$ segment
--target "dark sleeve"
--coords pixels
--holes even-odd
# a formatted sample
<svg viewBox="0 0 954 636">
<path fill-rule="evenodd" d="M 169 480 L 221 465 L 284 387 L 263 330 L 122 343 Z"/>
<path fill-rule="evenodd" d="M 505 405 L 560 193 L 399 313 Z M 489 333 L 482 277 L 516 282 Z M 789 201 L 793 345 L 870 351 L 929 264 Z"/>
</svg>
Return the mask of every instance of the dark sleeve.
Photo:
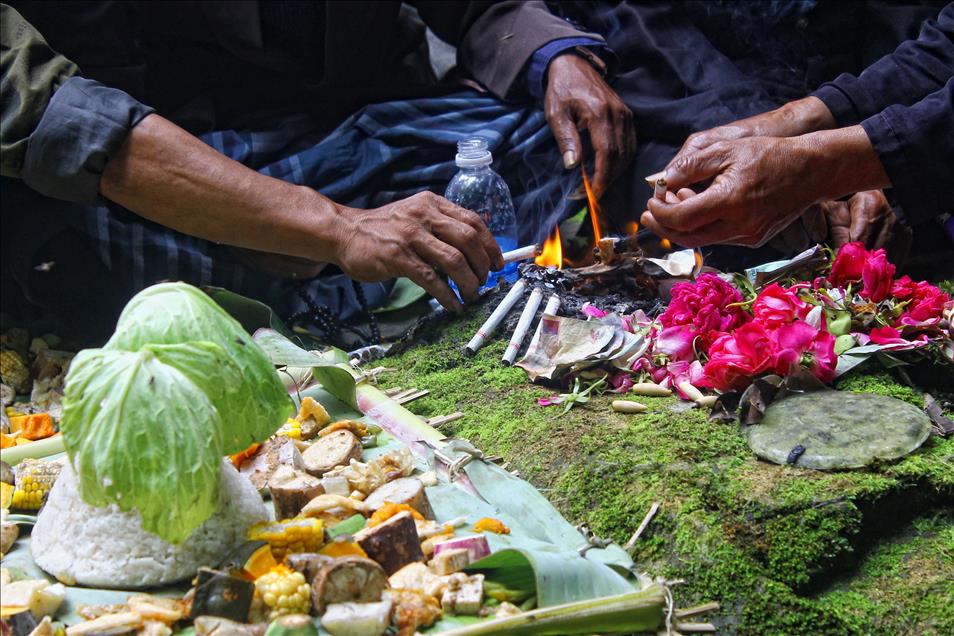
<svg viewBox="0 0 954 636">
<path fill-rule="evenodd" d="M 515 85 L 520 84 L 522 71 L 537 50 L 552 41 L 564 38 L 585 37 L 605 45 L 604 37 L 583 30 L 551 13 L 543 1 L 508 0 L 501 2 L 432 2 L 419 0 L 415 4 L 422 18 L 438 37 L 458 47 L 458 65 L 491 92 L 502 99 L 514 93 Z M 516 92 L 526 94 L 525 87 L 521 85 Z"/>
<path fill-rule="evenodd" d="M 902 43 L 895 51 L 871 65 L 858 76 L 844 74 L 819 88 L 813 95 L 822 100 L 833 114 L 838 126 L 854 125 L 894 104 L 908 106 L 941 89 L 954 73 L 954 2 L 944 7 L 936 20 L 927 20 L 922 27 L 918 38 Z"/>
<path fill-rule="evenodd" d="M 14 8 L 0 3 L 0 102 L 2 106 L 0 113 L 0 175 L 7 177 L 20 177 L 30 135 L 35 129 L 53 93 L 68 79 L 78 72 L 76 65 L 50 48 L 44 38 Z"/>
<path fill-rule="evenodd" d="M 106 164 L 123 143 L 132 127 L 153 111 L 125 93 L 77 75 L 78 70 L 74 64 L 51 49 L 41 35 L 12 8 L 1 5 L 2 11 L 2 104 L 2 175 L 20 178 L 31 188 L 50 197 L 81 203 L 93 203 L 99 201 L 99 182 Z"/>
<path fill-rule="evenodd" d="M 954 209 L 954 77 L 948 79 L 944 87 L 911 106 L 895 105 L 861 122 L 891 181 L 895 195 L 909 224 L 915 225 Z"/>
</svg>

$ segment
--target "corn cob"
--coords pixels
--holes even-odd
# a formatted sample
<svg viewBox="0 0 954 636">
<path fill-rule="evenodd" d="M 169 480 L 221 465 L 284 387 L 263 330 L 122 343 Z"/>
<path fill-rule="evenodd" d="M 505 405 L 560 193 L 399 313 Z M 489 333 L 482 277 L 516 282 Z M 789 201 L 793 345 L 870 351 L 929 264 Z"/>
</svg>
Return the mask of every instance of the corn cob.
<svg viewBox="0 0 954 636">
<path fill-rule="evenodd" d="M 22 356 L 16 351 L 12 349 L 4 349 L 0 351 L 0 378 L 4 384 L 11 387 L 18 393 L 25 393 L 29 391 L 31 386 L 31 378 L 29 370 Z"/>
<path fill-rule="evenodd" d="M 276 559 L 281 560 L 288 554 L 307 552 L 316 552 L 322 545 L 324 541 L 324 531 L 322 521 L 314 518 L 297 517 L 274 522 L 261 522 L 253 525 L 249 530 L 248 539 L 255 541 L 265 541 L 269 544 Z"/>
<path fill-rule="evenodd" d="M 62 465 L 56 462 L 33 459 L 24 459 L 16 468 L 15 488 L 12 499 L 11 508 L 25 510 L 38 510 L 45 502 L 49 492 L 62 469 Z"/>
<path fill-rule="evenodd" d="M 255 581 L 256 593 L 262 600 L 269 611 L 268 619 L 273 620 L 282 615 L 295 614 L 308 614 L 311 609 L 311 589 L 303 574 L 282 565 L 278 565 Z"/>
</svg>

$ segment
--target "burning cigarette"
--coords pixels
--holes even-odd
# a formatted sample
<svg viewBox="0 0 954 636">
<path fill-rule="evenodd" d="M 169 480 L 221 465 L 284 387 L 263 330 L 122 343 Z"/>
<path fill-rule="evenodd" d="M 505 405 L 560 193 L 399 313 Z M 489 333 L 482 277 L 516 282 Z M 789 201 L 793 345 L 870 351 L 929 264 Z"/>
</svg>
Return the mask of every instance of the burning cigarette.
<svg viewBox="0 0 954 636">
<path fill-rule="evenodd" d="M 655 181 L 654 188 L 654 192 L 653 196 L 657 199 L 662 201 L 666 201 L 667 183 L 665 178 L 660 178 Z"/>
<path fill-rule="evenodd" d="M 506 365 L 512 365 L 530 327 L 530 325 L 542 300 L 543 292 L 541 288 L 534 288 L 519 319 L 518 323 L 509 343 L 502 360 Z"/>
<path fill-rule="evenodd" d="M 503 253 L 503 260 L 505 264 L 517 261 L 524 260 L 536 257 L 540 252 L 539 246 L 535 245 L 531 245 L 508 251 Z"/>
<path fill-rule="evenodd" d="M 486 340 L 494 331 L 503 319 L 509 312 L 526 289 L 526 282 L 522 279 L 518 279 L 500 303 L 491 314 L 466 346 L 466 348 L 472 355 L 483 345 Z"/>
</svg>

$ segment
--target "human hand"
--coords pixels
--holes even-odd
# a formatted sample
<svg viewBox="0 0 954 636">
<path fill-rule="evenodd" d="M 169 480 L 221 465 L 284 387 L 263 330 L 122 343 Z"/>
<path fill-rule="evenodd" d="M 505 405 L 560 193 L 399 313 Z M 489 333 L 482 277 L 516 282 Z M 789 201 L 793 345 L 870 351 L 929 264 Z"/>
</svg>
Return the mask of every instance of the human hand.
<svg viewBox="0 0 954 636">
<path fill-rule="evenodd" d="M 658 234 L 680 245 L 692 247 L 716 243 L 761 246 L 798 217 L 814 200 L 812 181 L 817 173 L 805 169 L 806 160 L 801 144 L 789 139 L 754 137 L 727 142 L 718 142 L 670 164 L 666 172 L 666 179 L 671 190 L 679 194 L 677 203 L 668 197 L 666 202 L 651 198 L 647 203 L 649 210 L 642 215 L 642 223 Z M 713 178 L 711 185 L 696 195 L 688 186 Z"/>
<path fill-rule="evenodd" d="M 849 242 L 858 241 L 862 243 L 870 250 L 885 248 L 891 262 L 901 263 L 907 255 L 912 241 L 912 230 L 900 222 L 881 190 L 874 190 L 856 193 L 847 201 L 830 201 L 822 204 L 830 229 L 829 243 L 836 249 Z"/>
<path fill-rule="evenodd" d="M 575 167 L 581 158 L 582 146 L 578 129 L 588 130 L 595 157 L 595 172 L 591 186 L 598 199 L 630 161 L 637 145 L 632 113 L 613 90 L 587 61 L 575 55 L 565 53 L 552 60 L 548 69 L 548 80 L 544 103 L 546 116 L 563 157 L 564 165 L 567 169 Z"/>
<path fill-rule="evenodd" d="M 836 123 L 829 110 L 818 98 L 808 97 L 786 104 L 780 108 L 690 135 L 669 165 L 684 160 L 690 155 L 721 141 L 729 141 L 749 137 L 791 137 L 814 131 L 833 127 Z"/>
<path fill-rule="evenodd" d="M 371 210 L 345 209 L 340 212 L 334 261 L 348 276 L 364 283 L 404 276 L 417 283 L 449 310 L 459 311 L 462 307 L 442 274 L 449 276 L 456 284 L 464 300 L 474 299 L 479 288 L 486 280 L 489 271 L 503 269 L 502 254 L 495 240 L 479 216 L 429 191 Z"/>
</svg>

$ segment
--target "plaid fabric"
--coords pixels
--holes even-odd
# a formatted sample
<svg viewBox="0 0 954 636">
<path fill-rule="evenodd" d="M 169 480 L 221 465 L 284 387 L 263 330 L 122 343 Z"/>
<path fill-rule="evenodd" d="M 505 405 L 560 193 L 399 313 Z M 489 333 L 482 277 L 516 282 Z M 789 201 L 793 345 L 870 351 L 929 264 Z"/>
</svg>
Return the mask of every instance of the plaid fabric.
<svg viewBox="0 0 954 636">
<path fill-rule="evenodd" d="M 338 202 L 358 208 L 374 208 L 425 190 L 441 193 L 457 169 L 454 160 L 456 142 L 465 135 L 480 135 L 487 138 L 495 159 L 494 167 L 507 181 L 514 198 L 522 242 L 541 239 L 563 215 L 577 211 L 565 209 L 566 195 L 581 185 L 578 171 L 566 172 L 544 116 L 540 109 L 503 104 L 495 98 L 468 91 L 442 97 L 374 104 L 358 112 L 325 136 L 307 115 L 290 116 L 268 131 L 217 131 L 200 137 L 211 147 L 263 174 L 311 187 Z M 342 274 L 323 275 L 310 281 L 294 281 L 267 276 L 236 261 L 225 248 L 154 224 L 115 206 L 86 207 L 81 231 L 89 237 L 95 252 L 129 294 L 160 280 L 182 280 L 198 285 L 221 286 L 270 304 L 283 318 L 310 313 L 316 304 L 325 308 L 344 323 L 359 317 L 363 308 L 351 281 Z M 391 286 L 386 283 L 361 285 L 370 307 L 382 305 Z"/>
</svg>

